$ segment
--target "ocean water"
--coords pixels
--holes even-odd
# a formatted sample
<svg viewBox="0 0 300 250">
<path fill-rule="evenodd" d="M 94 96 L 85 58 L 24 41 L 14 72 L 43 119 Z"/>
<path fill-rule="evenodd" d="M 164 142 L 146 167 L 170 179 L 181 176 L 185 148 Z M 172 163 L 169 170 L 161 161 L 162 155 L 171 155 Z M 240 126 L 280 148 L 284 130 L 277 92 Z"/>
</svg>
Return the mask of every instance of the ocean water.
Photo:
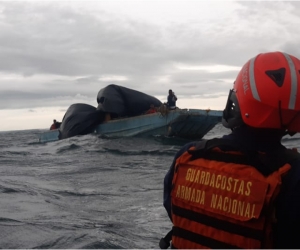
<svg viewBox="0 0 300 250">
<path fill-rule="evenodd" d="M 38 134 L 45 130 L 27 130 L 21 131 L 0 132 L 0 248 L 26 249 L 39 248 L 63 249 L 126 248 L 158 248 L 159 240 L 170 230 L 171 225 L 163 205 L 163 179 L 169 168 L 175 154 L 187 141 L 174 138 L 160 137 L 140 137 L 113 139 L 105 139 L 95 135 L 78 136 L 56 142 L 38 143 Z M 204 137 L 206 138 L 219 137 L 230 132 L 219 124 Z M 300 138 L 296 135 L 292 137 L 286 136 L 282 143 L 289 147 L 298 147 Z"/>
</svg>

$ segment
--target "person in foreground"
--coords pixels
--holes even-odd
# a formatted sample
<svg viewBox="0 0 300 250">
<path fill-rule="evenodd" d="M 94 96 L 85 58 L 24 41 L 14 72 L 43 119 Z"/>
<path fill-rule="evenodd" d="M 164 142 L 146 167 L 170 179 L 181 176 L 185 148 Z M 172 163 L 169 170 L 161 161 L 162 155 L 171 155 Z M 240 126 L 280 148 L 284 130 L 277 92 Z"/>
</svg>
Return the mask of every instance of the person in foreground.
<svg viewBox="0 0 300 250">
<path fill-rule="evenodd" d="M 294 150 L 285 148 L 281 143 L 282 136 L 289 134 L 293 135 L 300 131 L 300 61 L 295 57 L 286 53 L 278 52 L 261 53 L 249 60 L 243 67 L 237 77 L 233 87 L 229 92 L 228 100 L 223 113 L 222 123 L 226 128 L 230 128 L 233 132 L 220 138 L 188 143 L 176 154 L 173 162 L 164 179 L 164 206 L 173 224 L 173 228 L 160 242 L 160 248 L 168 248 L 171 244 L 173 248 L 283 248 L 300 248 L 300 155 Z"/>
</svg>

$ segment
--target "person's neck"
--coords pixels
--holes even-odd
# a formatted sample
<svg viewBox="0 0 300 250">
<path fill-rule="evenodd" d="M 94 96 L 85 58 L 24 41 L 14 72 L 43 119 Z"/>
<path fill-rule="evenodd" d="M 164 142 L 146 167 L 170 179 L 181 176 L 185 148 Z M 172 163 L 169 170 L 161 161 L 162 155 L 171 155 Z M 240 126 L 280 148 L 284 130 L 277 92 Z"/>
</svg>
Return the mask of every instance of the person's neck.
<svg viewBox="0 0 300 250">
<path fill-rule="evenodd" d="M 233 130 L 233 134 L 239 135 L 254 143 L 261 143 L 265 144 L 265 143 L 269 144 L 273 143 L 277 144 L 281 142 L 281 140 L 284 135 L 284 131 L 280 130 L 270 129 L 263 129 L 250 127 L 246 125 L 237 128 Z"/>
</svg>

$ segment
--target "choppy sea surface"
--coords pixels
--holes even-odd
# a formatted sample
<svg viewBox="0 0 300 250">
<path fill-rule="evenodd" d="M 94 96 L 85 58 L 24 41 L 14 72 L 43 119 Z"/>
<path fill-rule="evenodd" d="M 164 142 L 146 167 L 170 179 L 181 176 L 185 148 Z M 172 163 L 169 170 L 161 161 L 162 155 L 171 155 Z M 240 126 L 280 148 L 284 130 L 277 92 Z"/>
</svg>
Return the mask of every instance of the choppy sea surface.
<svg viewBox="0 0 300 250">
<path fill-rule="evenodd" d="M 105 139 L 95 135 L 78 136 L 60 141 L 44 143 L 38 143 L 38 134 L 46 130 L 26 130 L 18 131 L 0 132 L 0 248 L 12 249 L 31 249 L 35 248 L 58 249 L 149 248 L 157 250 L 159 241 L 172 227 L 163 205 L 163 179 L 171 164 L 175 153 L 187 142 L 179 139 L 155 136 L 112 139 Z M 204 137 L 206 138 L 219 137 L 230 132 L 219 124 Z M 300 136 L 296 135 L 292 137 L 286 136 L 282 143 L 288 147 L 299 147 Z"/>
</svg>

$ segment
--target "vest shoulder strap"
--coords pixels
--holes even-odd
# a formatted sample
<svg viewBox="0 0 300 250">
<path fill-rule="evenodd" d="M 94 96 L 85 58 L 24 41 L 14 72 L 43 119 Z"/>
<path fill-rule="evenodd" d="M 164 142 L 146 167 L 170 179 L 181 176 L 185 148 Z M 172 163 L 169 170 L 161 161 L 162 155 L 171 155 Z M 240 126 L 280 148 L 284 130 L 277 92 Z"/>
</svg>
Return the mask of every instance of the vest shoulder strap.
<svg viewBox="0 0 300 250">
<path fill-rule="evenodd" d="M 297 151 L 290 149 L 282 148 L 266 153 L 258 152 L 260 151 L 251 150 L 245 145 L 239 144 L 231 140 L 222 138 L 216 138 L 209 140 L 202 140 L 191 149 L 187 151 L 191 156 L 191 160 L 194 160 L 198 158 L 204 158 L 212 160 L 228 162 L 245 164 L 250 165 L 254 167 L 265 176 L 269 175 L 287 163 L 291 163 L 293 160 L 300 159 L 300 155 Z M 233 155 L 225 152 L 233 151 L 241 153 Z M 220 151 L 212 150 L 216 148 L 222 149 Z"/>
</svg>

